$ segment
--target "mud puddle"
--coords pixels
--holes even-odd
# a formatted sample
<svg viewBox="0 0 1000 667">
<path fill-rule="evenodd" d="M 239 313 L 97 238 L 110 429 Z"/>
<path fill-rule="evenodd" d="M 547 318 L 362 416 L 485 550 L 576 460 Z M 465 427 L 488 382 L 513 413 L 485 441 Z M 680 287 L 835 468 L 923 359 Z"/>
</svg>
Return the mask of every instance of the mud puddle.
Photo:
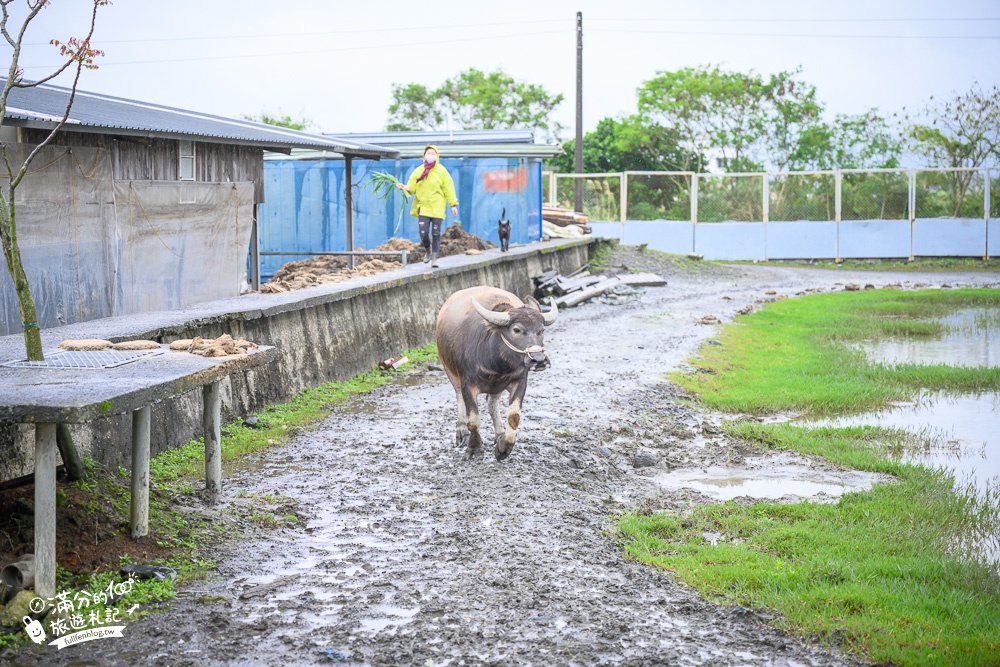
<svg viewBox="0 0 1000 667">
<path fill-rule="evenodd" d="M 815 501 L 836 501 L 844 492 L 870 489 L 873 484 L 883 480 L 879 476 L 857 471 L 840 471 L 826 467 L 821 468 L 807 463 L 784 463 L 771 459 L 761 461 L 749 461 L 746 467 L 732 467 L 712 466 L 702 469 L 675 470 L 657 475 L 654 480 L 667 491 L 677 491 L 685 488 L 694 490 L 716 501 L 724 501 L 739 498 L 747 498 L 755 500 L 770 500 L 785 499 L 790 501 L 805 498 Z"/>
<path fill-rule="evenodd" d="M 48 665 L 83 660 L 102 666 L 133 664 L 138 654 L 147 665 L 662 665 L 847 665 L 836 649 L 789 637 L 767 624 L 767 613 L 710 604 L 666 573 L 625 560 L 611 530 L 616 515 L 635 505 L 681 509 L 714 500 L 686 485 L 668 491 L 656 479 L 672 470 L 752 469 L 773 474 L 789 462 L 767 460 L 728 441 L 661 376 L 682 364 L 715 329 L 695 322 L 708 313 L 725 320 L 772 288 L 787 293 L 844 279 L 844 275 L 796 269 L 706 267 L 704 273 L 669 274 L 669 287 L 648 290 L 640 301 L 621 306 L 590 304 L 563 313 L 545 337 L 553 368 L 531 376 L 524 405 L 525 423 L 511 457 L 503 462 L 466 463 L 454 446 L 454 394 L 440 370 L 348 401 L 321 423 L 296 435 L 288 445 L 248 459 L 225 483 L 225 500 L 270 493 L 294 498 L 307 524 L 271 538 L 224 543 L 210 553 L 219 571 L 175 600 L 166 611 L 129 625 L 123 639 L 77 646 L 55 653 L 28 648 L 15 664 Z M 786 475 L 790 482 L 808 474 L 834 475 L 833 467 L 798 462 L 804 469 Z"/>
</svg>

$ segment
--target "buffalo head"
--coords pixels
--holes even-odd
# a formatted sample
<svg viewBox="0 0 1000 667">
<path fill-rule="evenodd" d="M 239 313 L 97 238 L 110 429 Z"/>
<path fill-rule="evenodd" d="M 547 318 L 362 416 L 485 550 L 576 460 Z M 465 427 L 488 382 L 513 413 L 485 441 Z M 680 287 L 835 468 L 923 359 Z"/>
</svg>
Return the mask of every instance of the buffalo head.
<svg viewBox="0 0 1000 667">
<path fill-rule="evenodd" d="M 524 363 L 532 370 L 543 370 L 551 365 L 544 351 L 544 327 L 553 324 L 558 316 L 558 308 L 553 304 L 549 313 L 543 313 L 537 300 L 529 296 L 524 300 L 524 306 L 503 311 L 487 310 L 474 297 L 470 299 L 475 310 L 488 324 L 497 329 L 503 343 L 510 351 L 523 356 Z"/>
</svg>

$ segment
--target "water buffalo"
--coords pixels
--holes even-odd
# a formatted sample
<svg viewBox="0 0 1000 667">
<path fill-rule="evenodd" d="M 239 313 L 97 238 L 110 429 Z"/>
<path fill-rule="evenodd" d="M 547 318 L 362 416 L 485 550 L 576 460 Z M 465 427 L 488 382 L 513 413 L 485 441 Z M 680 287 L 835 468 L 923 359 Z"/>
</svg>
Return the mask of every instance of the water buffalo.
<svg viewBox="0 0 1000 667">
<path fill-rule="evenodd" d="M 494 451 L 497 460 L 504 460 L 513 449 L 529 370 L 543 370 L 550 365 L 543 346 L 544 328 L 556 320 L 558 313 L 555 305 L 549 313 L 542 313 L 539 302 L 530 296 L 523 301 L 513 294 L 490 286 L 478 286 L 453 293 L 439 311 L 436 328 L 436 340 L 440 359 L 456 393 L 458 408 L 456 431 L 456 445 L 467 447 L 467 458 L 482 458 L 483 453 L 477 398 L 481 393 L 488 396 L 487 405 L 495 430 Z M 506 428 L 503 427 L 500 398 L 505 389 L 509 395 Z"/>
</svg>

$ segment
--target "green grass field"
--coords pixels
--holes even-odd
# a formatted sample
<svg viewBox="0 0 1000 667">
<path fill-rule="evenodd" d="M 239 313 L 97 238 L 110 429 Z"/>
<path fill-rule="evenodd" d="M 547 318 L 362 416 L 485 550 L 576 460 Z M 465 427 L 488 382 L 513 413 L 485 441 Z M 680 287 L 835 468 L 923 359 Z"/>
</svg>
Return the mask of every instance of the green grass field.
<svg viewBox="0 0 1000 667">
<path fill-rule="evenodd" d="M 670 571 L 713 601 L 777 611 L 779 625 L 799 637 L 842 648 L 855 658 L 896 665 L 1000 665 L 1000 576 L 996 554 L 1000 552 L 1000 485 L 978 490 L 957 486 L 948 472 L 900 462 L 899 453 L 924 445 L 919 435 L 876 427 L 824 428 L 735 420 L 726 424 L 727 434 L 762 450 L 784 449 L 822 457 L 840 465 L 892 477 L 868 491 L 847 492 L 837 503 L 728 503 L 697 507 L 686 513 L 629 513 L 617 524 L 627 556 Z M 720 346 L 703 347 L 694 373 L 671 376 L 705 405 L 722 411 L 762 414 L 789 410 L 828 414 L 875 408 L 892 399 L 910 397 L 924 387 L 956 392 L 1000 389 L 998 369 L 872 365 L 849 343 L 888 336 L 929 336 L 940 332 L 941 325 L 923 319 L 978 305 L 1000 313 L 1000 291 L 990 290 L 904 292 L 882 291 L 826 294 L 776 302 L 723 328 Z M 997 317 L 989 315 L 977 322 L 985 329 L 996 329 Z M 707 533 L 722 534 L 722 539 L 708 540 Z"/>
<path fill-rule="evenodd" d="M 758 264 L 804 266 L 837 270 L 856 271 L 940 272 L 1000 272 L 1000 258 L 991 258 L 987 260 L 971 258 L 942 257 L 938 258 L 920 257 L 913 260 L 899 259 L 882 259 L 870 260 L 846 259 L 838 263 L 833 260 L 795 261 L 780 261 L 758 262 Z"/>
<path fill-rule="evenodd" d="M 706 407 L 729 412 L 771 413 L 781 411 L 809 411 L 822 414 L 877 409 L 888 401 L 910 399 L 922 389 L 968 392 L 1000 388 L 1000 368 L 982 369 L 943 366 L 871 364 L 851 343 L 893 336 L 927 337 L 942 333 L 942 325 L 925 318 L 939 317 L 957 309 L 979 307 L 1000 309 L 1000 290 L 980 289 L 910 291 L 884 290 L 820 294 L 776 302 L 750 315 L 737 317 L 733 325 L 724 327 L 718 338 L 722 346 L 705 346 L 692 362 L 699 372 L 671 374 L 670 379 L 695 394 Z"/>
</svg>

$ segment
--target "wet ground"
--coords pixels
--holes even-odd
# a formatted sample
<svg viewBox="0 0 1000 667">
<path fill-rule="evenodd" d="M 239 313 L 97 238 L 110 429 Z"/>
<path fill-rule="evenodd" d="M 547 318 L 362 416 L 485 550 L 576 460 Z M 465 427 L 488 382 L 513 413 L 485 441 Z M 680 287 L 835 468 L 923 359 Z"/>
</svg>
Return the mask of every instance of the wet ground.
<svg viewBox="0 0 1000 667">
<path fill-rule="evenodd" d="M 213 512 L 239 496 L 274 494 L 291 497 L 308 520 L 305 527 L 266 539 L 231 542 L 215 549 L 218 574 L 185 588 L 167 611 L 129 625 L 123 639 L 103 640 L 54 652 L 54 647 L 23 653 L 14 664 L 35 665 L 622 665 L 850 665 L 835 649 L 788 636 L 768 625 L 768 614 L 713 605 L 662 572 L 625 560 L 612 532 L 615 516 L 632 507 L 681 508 L 718 499 L 713 480 L 752 479 L 770 498 L 835 498 L 839 489 L 868 486 L 872 478 L 800 456 L 765 457 L 723 439 L 716 418 L 688 406 L 662 375 L 682 365 L 716 329 L 695 323 L 706 314 L 727 322 L 738 309 L 767 297 L 767 289 L 789 295 L 808 288 L 834 288 L 834 282 L 960 284 L 998 284 L 997 275 L 894 275 L 753 267 L 703 267 L 698 272 L 660 264 L 636 254 L 626 260 L 634 268 L 665 272 L 669 286 L 649 290 L 637 302 L 616 306 L 593 303 L 563 312 L 546 334 L 552 367 L 530 378 L 517 447 L 505 462 L 465 463 L 453 445 L 454 396 L 442 371 L 430 369 L 342 405 L 328 419 L 294 437 L 288 445 L 248 460 L 226 482 L 225 499 Z"/>
</svg>

